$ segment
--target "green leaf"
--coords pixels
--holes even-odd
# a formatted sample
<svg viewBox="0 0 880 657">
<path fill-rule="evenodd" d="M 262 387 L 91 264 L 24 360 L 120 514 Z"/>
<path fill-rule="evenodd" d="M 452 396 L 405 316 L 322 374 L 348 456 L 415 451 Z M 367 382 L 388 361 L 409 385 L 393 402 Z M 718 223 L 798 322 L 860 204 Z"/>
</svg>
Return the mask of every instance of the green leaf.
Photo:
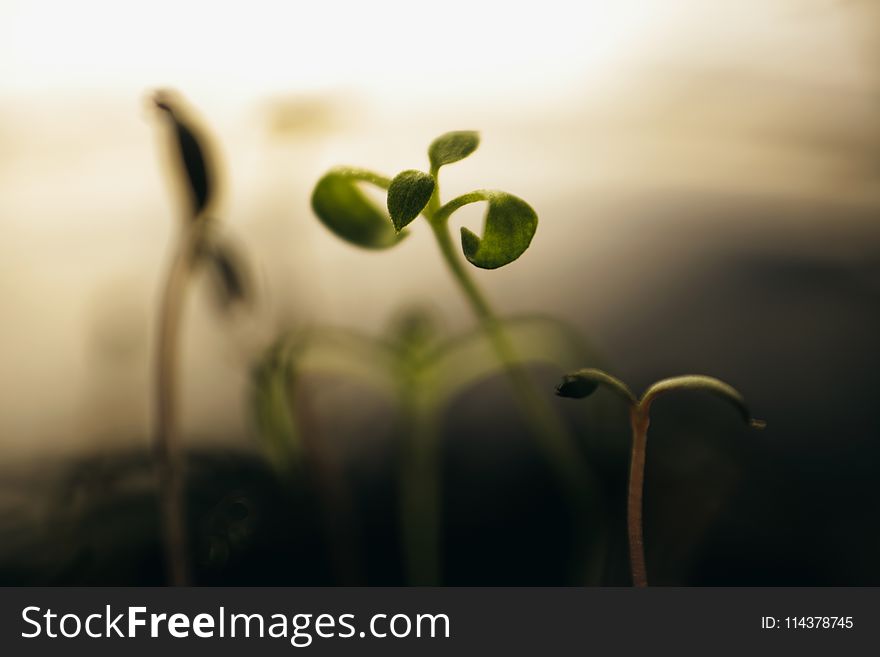
<svg viewBox="0 0 880 657">
<path fill-rule="evenodd" d="M 453 163 L 463 159 L 475 151 L 479 144 L 479 133 L 474 131 L 452 131 L 444 134 L 434 140 L 429 147 L 428 152 L 432 169 L 435 171 L 444 165 Z"/>
<path fill-rule="evenodd" d="M 763 429 L 767 424 L 761 420 L 753 419 L 744 397 L 734 388 L 728 384 L 716 378 L 702 375 L 683 375 L 662 380 L 650 386 L 643 396 L 640 404 L 646 413 L 651 404 L 656 397 L 667 392 L 681 390 L 700 390 L 709 392 L 729 402 L 736 408 L 743 419 L 754 428 Z"/>
<path fill-rule="evenodd" d="M 358 182 L 366 182 L 387 190 L 391 182 L 387 178 L 365 170 L 350 168 L 335 168 L 323 176 L 316 185 L 311 198 L 313 210 L 323 224 L 338 236 L 351 243 L 364 248 L 381 249 L 396 245 L 407 234 L 396 232 L 388 216 L 384 210 L 370 200 L 358 186 Z"/>
<path fill-rule="evenodd" d="M 435 187 L 435 180 L 431 175 L 415 170 L 408 170 L 400 173 L 392 180 L 388 189 L 387 202 L 388 210 L 395 228 L 399 232 L 419 215 L 425 207 L 430 199 Z"/>
<path fill-rule="evenodd" d="M 627 386 L 623 382 L 601 370 L 592 368 L 586 368 L 567 375 L 563 379 L 556 391 L 557 395 L 569 398 L 584 398 L 591 395 L 600 386 L 605 386 L 621 396 L 632 404 L 636 401 L 634 396 Z"/>
<path fill-rule="evenodd" d="M 538 218 L 534 210 L 522 199 L 504 192 L 488 190 L 478 190 L 452 200 L 438 210 L 435 216 L 435 221 L 444 221 L 457 209 L 467 204 L 482 201 L 488 201 L 488 209 L 485 216 L 483 237 L 481 238 L 466 228 L 461 229 L 462 248 L 467 259 L 475 266 L 486 269 L 494 269 L 510 263 L 523 254 L 530 244 L 537 228 Z"/>
</svg>

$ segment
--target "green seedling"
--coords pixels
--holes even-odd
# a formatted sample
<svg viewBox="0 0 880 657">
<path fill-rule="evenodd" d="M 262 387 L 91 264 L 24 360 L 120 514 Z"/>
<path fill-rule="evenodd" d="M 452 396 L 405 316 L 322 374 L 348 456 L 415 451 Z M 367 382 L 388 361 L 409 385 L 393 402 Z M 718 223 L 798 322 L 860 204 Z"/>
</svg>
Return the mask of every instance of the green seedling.
<svg viewBox="0 0 880 657">
<path fill-rule="evenodd" d="M 313 210 L 326 227 L 344 240 L 364 248 L 383 249 L 396 245 L 406 237 L 410 224 L 421 214 L 431 228 L 444 261 L 477 317 L 496 354 L 508 374 L 519 406 L 528 425 L 566 486 L 574 505 L 583 509 L 589 494 L 590 474 L 586 471 L 569 430 L 530 377 L 497 315 L 458 254 L 450 232 L 449 220 L 456 211 L 466 205 L 481 202 L 487 204 L 482 237 L 462 226 L 460 236 L 462 251 L 467 261 L 480 269 L 495 269 L 513 262 L 527 250 L 537 229 L 538 217 L 532 207 L 522 199 L 503 191 L 475 190 L 441 204 L 439 173 L 443 166 L 460 161 L 475 151 L 479 144 L 478 132 L 458 131 L 440 135 L 428 148 L 430 171 L 405 170 L 392 179 L 365 169 L 342 167 L 332 169 L 318 181 L 312 195 Z M 387 212 L 372 202 L 359 187 L 368 184 L 387 191 Z"/>
<path fill-rule="evenodd" d="M 177 424 L 179 341 L 182 313 L 187 285 L 197 265 L 203 264 L 209 267 L 217 290 L 217 298 L 226 309 L 250 297 L 248 280 L 240 258 L 230 242 L 220 236 L 215 217 L 218 184 L 217 175 L 218 163 L 209 139 L 181 97 L 169 91 L 157 91 L 151 99 L 164 120 L 174 177 L 185 199 L 182 222 L 176 236 L 173 254 L 160 301 L 156 371 L 156 407 L 154 444 L 160 479 L 160 499 L 164 550 L 169 580 L 174 585 L 186 585 L 190 580 L 185 517 L 185 472 Z"/>
<path fill-rule="evenodd" d="M 650 422 L 650 408 L 656 398 L 665 393 L 684 390 L 700 390 L 709 392 L 731 403 L 750 427 L 760 429 L 765 428 L 765 422 L 753 419 L 742 395 L 727 383 L 712 377 L 700 375 L 686 375 L 666 379 L 653 383 L 638 400 L 622 381 L 598 369 L 583 369 L 566 376 L 556 389 L 559 396 L 571 398 L 584 398 L 589 396 L 602 385 L 622 397 L 629 407 L 632 438 L 632 445 L 628 491 L 627 518 L 630 560 L 633 585 L 637 587 L 647 587 L 647 580 L 642 523 L 644 473 L 646 454 L 647 434 Z"/>
<path fill-rule="evenodd" d="M 465 256 L 475 267 L 494 269 L 510 263 L 522 255 L 528 247 L 537 227 L 537 215 L 526 202 L 505 192 L 481 190 L 460 196 L 441 206 L 438 179 L 440 167 L 466 158 L 480 143 L 476 132 L 450 132 L 436 139 L 429 147 L 430 173 L 407 169 L 392 179 L 363 169 L 335 168 L 318 181 L 312 196 L 312 206 L 319 219 L 338 236 L 361 247 L 379 249 L 396 245 L 407 235 L 406 227 L 420 215 L 424 216 L 431 228 L 447 265 L 491 339 L 501 360 L 510 371 L 518 389 L 530 409 L 546 405 L 517 364 L 517 359 L 495 313 L 456 253 L 449 230 L 449 218 L 456 210 L 469 203 L 486 202 L 488 206 L 482 239 L 466 228 L 461 228 L 461 244 Z M 359 183 L 368 183 L 387 191 L 387 213 L 370 201 L 359 187 Z M 542 433 L 554 435 L 565 429 L 548 419 L 542 408 L 539 425 Z"/>
</svg>

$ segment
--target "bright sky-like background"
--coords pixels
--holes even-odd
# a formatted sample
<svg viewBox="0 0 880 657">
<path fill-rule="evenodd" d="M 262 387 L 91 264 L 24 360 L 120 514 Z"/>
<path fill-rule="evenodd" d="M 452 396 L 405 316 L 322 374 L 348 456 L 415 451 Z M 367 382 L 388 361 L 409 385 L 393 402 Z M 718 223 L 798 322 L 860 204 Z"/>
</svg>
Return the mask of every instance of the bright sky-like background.
<svg viewBox="0 0 880 657">
<path fill-rule="evenodd" d="M 352 85 L 378 95 L 416 91 L 453 99 L 465 89 L 477 94 L 504 90 L 521 97 L 524 90 L 564 92 L 573 82 L 612 77 L 620 64 L 652 58 L 663 64 L 685 57 L 710 61 L 721 53 L 725 60 L 744 62 L 774 51 L 774 56 L 759 63 L 769 71 L 787 71 L 804 78 L 831 73 L 842 82 L 856 82 L 863 73 L 839 66 L 856 58 L 867 27 L 860 27 L 859 0 L 749 0 L 731 1 L 663 0 L 500 2 L 496 1 L 450 0 L 436 5 L 404 1 L 340 2 L 256 0 L 249 2 L 154 0 L 148 3 L 121 3 L 110 0 L 83 0 L 78 2 L 6 0 L 0 6 L 3 92 L 139 92 L 145 85 L 161 83 L 242 100 L 268 91 L 323 90 Z M 823 57 L 814 59 L 812 71 L 800 70 L 804 59 L 820 45 Z"/>
<path fill-rule="evenodd" d="M 142 436 L 148 434 L 152 315 L 176 211 L 157 158 L 155 121 L 144 105 L 145 93 L 161 85 L 183 91 L 220 140 L 230 179 L 224 220 L 255 255 L 267 298 L 262 333 L 296 311 L 313 319 L 378 329 L 401 303 L 430 291 L 456 326 L 470 322 L 424 231 L 382 258 L 342 245 L 309 215 L 310 186 L 327 167 L 345 161 L 387 172 L 423 165 L 425 145 L 447 129 L 480 128 L 484 142 L 474 157 L 443 174 L 449 194 L 474 186 L 507 188 L 532 201 L 543 220 L 534 244 L 521 263 L 480 279 L 507 310 L 558 310 L 573 305 L 552 263 L 584 259 L 617 271 L 615 289 L 593 283 L 593 304 L 622 314 L 640 276 L 612 256 L 649 212 L 615 221 L 606 204 L 639 198 L 652 208 L 670 194 L 720 194 L 798 202 L 827 202 L 860 209 L 880 207 L 876 171 L 880 15 L 877 2 L 852 0 L 661 0 L 495 2 L 451 0 L 429 3 L 395 0 L 330 2 L 42 1 L 0 2 L 0 288 L 6 308 L 0 335 L 0 445 L 32 447 L 89 442 L 96 434 Z M 189 320 L 185 424 L 192 433 L 247 426 L 241 404 L 247 361 L 215 322 L 197 290 Z M 119 363 L 94 345 L 108 343 L 118 345 Z M 612 319 L 595 314 L 598 335 Z M 478 209 L 462 219 L 477 230 Z"/>
<path fill-rule="evenodd" d="M 10 91 L 37 91 L 71 89 L 138 91 L 151 80 L 245 98 L 254 94 L 288 89 L 319 90 L 344 85 L 363 87 L 377 93 L 400 91 L 400 84 L 420 90 L 473 83 L 488 76 L 489 87 L 515 88 L 536 83 L 562 86 L 583 69 L 601 74 L 606 64 L 676 18 L 672 5 L 652 1 L 636 3 L 572 2 L 510 3 L 453 0 L 433 5 L 397 0 L 365 2 L 215 2 L 162 0 L 136 4 L 99 0 L 76 2 L 5 2 L 2 10 L 4 63 L 3 88 Z"/>
</svg>

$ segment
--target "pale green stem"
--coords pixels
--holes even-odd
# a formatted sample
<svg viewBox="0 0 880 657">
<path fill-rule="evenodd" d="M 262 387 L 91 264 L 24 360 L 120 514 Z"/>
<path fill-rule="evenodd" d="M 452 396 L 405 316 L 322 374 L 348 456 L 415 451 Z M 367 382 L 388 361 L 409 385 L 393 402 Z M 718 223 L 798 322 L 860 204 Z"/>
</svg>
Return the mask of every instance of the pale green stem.
<svg viewBox="0 0 880 657">
<path fill-rule="evenodd" d="M 493 310 L 458 255 L 449 230 L 448 219 L 454 209 L 483 198 L 475 193 L 464 195 L 440 207 L 438 182 L 425 211 L 446 264 L 471 306 L 509 377 L 516 397 L 532 432 L 546 451 L 552 465 L 562 479 L 573 504 L 575 537 L 574 542 L 576 555 L 587 549 L 588 539 L 584 517 L 600 518 L 598 506 L 592 497 L 589 485 L 590 474 L 582 464 L 573 439 L 567 427 L 539 390 L 518 358 L 510 340 Z M 437 181 L 437 170 L 431 170 L 432 174 Z M 578 573 L 579 579 L 584 573 Z"/>
<path fill-rule="evenodd" d="M 332 171 L 342 174 L 354 180 L 368 182 L 381 188 L 387 190 L 390 185 L 391 180 L 385 176 L 383 176 L 367 169 L 346 166 L 337 168 Z"/>
<path fill-rule="evenodd" d="M 582 469 L 578 464 L 580 459 L 567 428 L 537 388 L 518 358 L 514 348 L 492 308 L 459 258 L 450 235 L 447 219 L 449 212 L 429 220 L 444 259 L 454 278 L 462 290 L 486 333 L 499 359 L 510 377 L 516 395 L 525 410 L 526 419 L 533 431 L 545 444 L 568 484 L 576 489 L 582 489 Z"/>
</svg>

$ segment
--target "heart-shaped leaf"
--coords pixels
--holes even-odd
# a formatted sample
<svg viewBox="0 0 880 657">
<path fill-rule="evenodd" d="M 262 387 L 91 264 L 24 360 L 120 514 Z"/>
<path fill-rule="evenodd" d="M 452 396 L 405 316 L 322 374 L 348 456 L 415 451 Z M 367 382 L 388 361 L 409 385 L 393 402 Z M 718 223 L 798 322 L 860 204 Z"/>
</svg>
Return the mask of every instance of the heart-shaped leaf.
<svg viewBox="0 0 880 657">
<path fill-rule="evenodd" d="M 475 151 L 479 144 L 479 133 L 474 131 L 452 131 L 444 134 L 434 140 L 429 147 L 428 152 L 432 169 L 435 171 L 444 165 L 453 163 L 463 159 Z"/>
<path fill-rule="evenodd" d="M 538 218 L 531 206 L 520 198 L 504 192 L 489 190 L 478 190 L 452 200 L 438 210 L 435 216 L 435 220 L 444 220 L 456 210 L 466 204 L 482 201 L 488 202 L 488 209 L 485 216 L 485 224 L 482 238 L 466 228 L 461 228 L 461 238 L 463 251 L 467 259 L 475 266 L 486 269 L 494 269 L 510 263 L 523 254 L 529 246 L 537 228 Z"/>
<path fill-rule="evenodd" d="M 395 228 L 399 232 L 419 215 L 428 203 L 435 188 L 435 181 L 431 175 L 415 170 L 408 170 L 400 173 L 392 180 L 388 189 L 387 204 L 388 210 Z"/>
<path fill-rule="evenodd" d="M 366 196 L 358 186 L 358 182 L 366 182 L 387 190 L 391 182 L 387 178 L 365 170 L 350 168 L 335 168 L 323 176 L 316 185 L 312 195 L 312 208 L 323 224 L 338 236 L 351 243 L 365 248 L 380 249 L 391 247 L 398 243 L 407 233 L 397 233 L 385 211 Z"/>
</svg>

